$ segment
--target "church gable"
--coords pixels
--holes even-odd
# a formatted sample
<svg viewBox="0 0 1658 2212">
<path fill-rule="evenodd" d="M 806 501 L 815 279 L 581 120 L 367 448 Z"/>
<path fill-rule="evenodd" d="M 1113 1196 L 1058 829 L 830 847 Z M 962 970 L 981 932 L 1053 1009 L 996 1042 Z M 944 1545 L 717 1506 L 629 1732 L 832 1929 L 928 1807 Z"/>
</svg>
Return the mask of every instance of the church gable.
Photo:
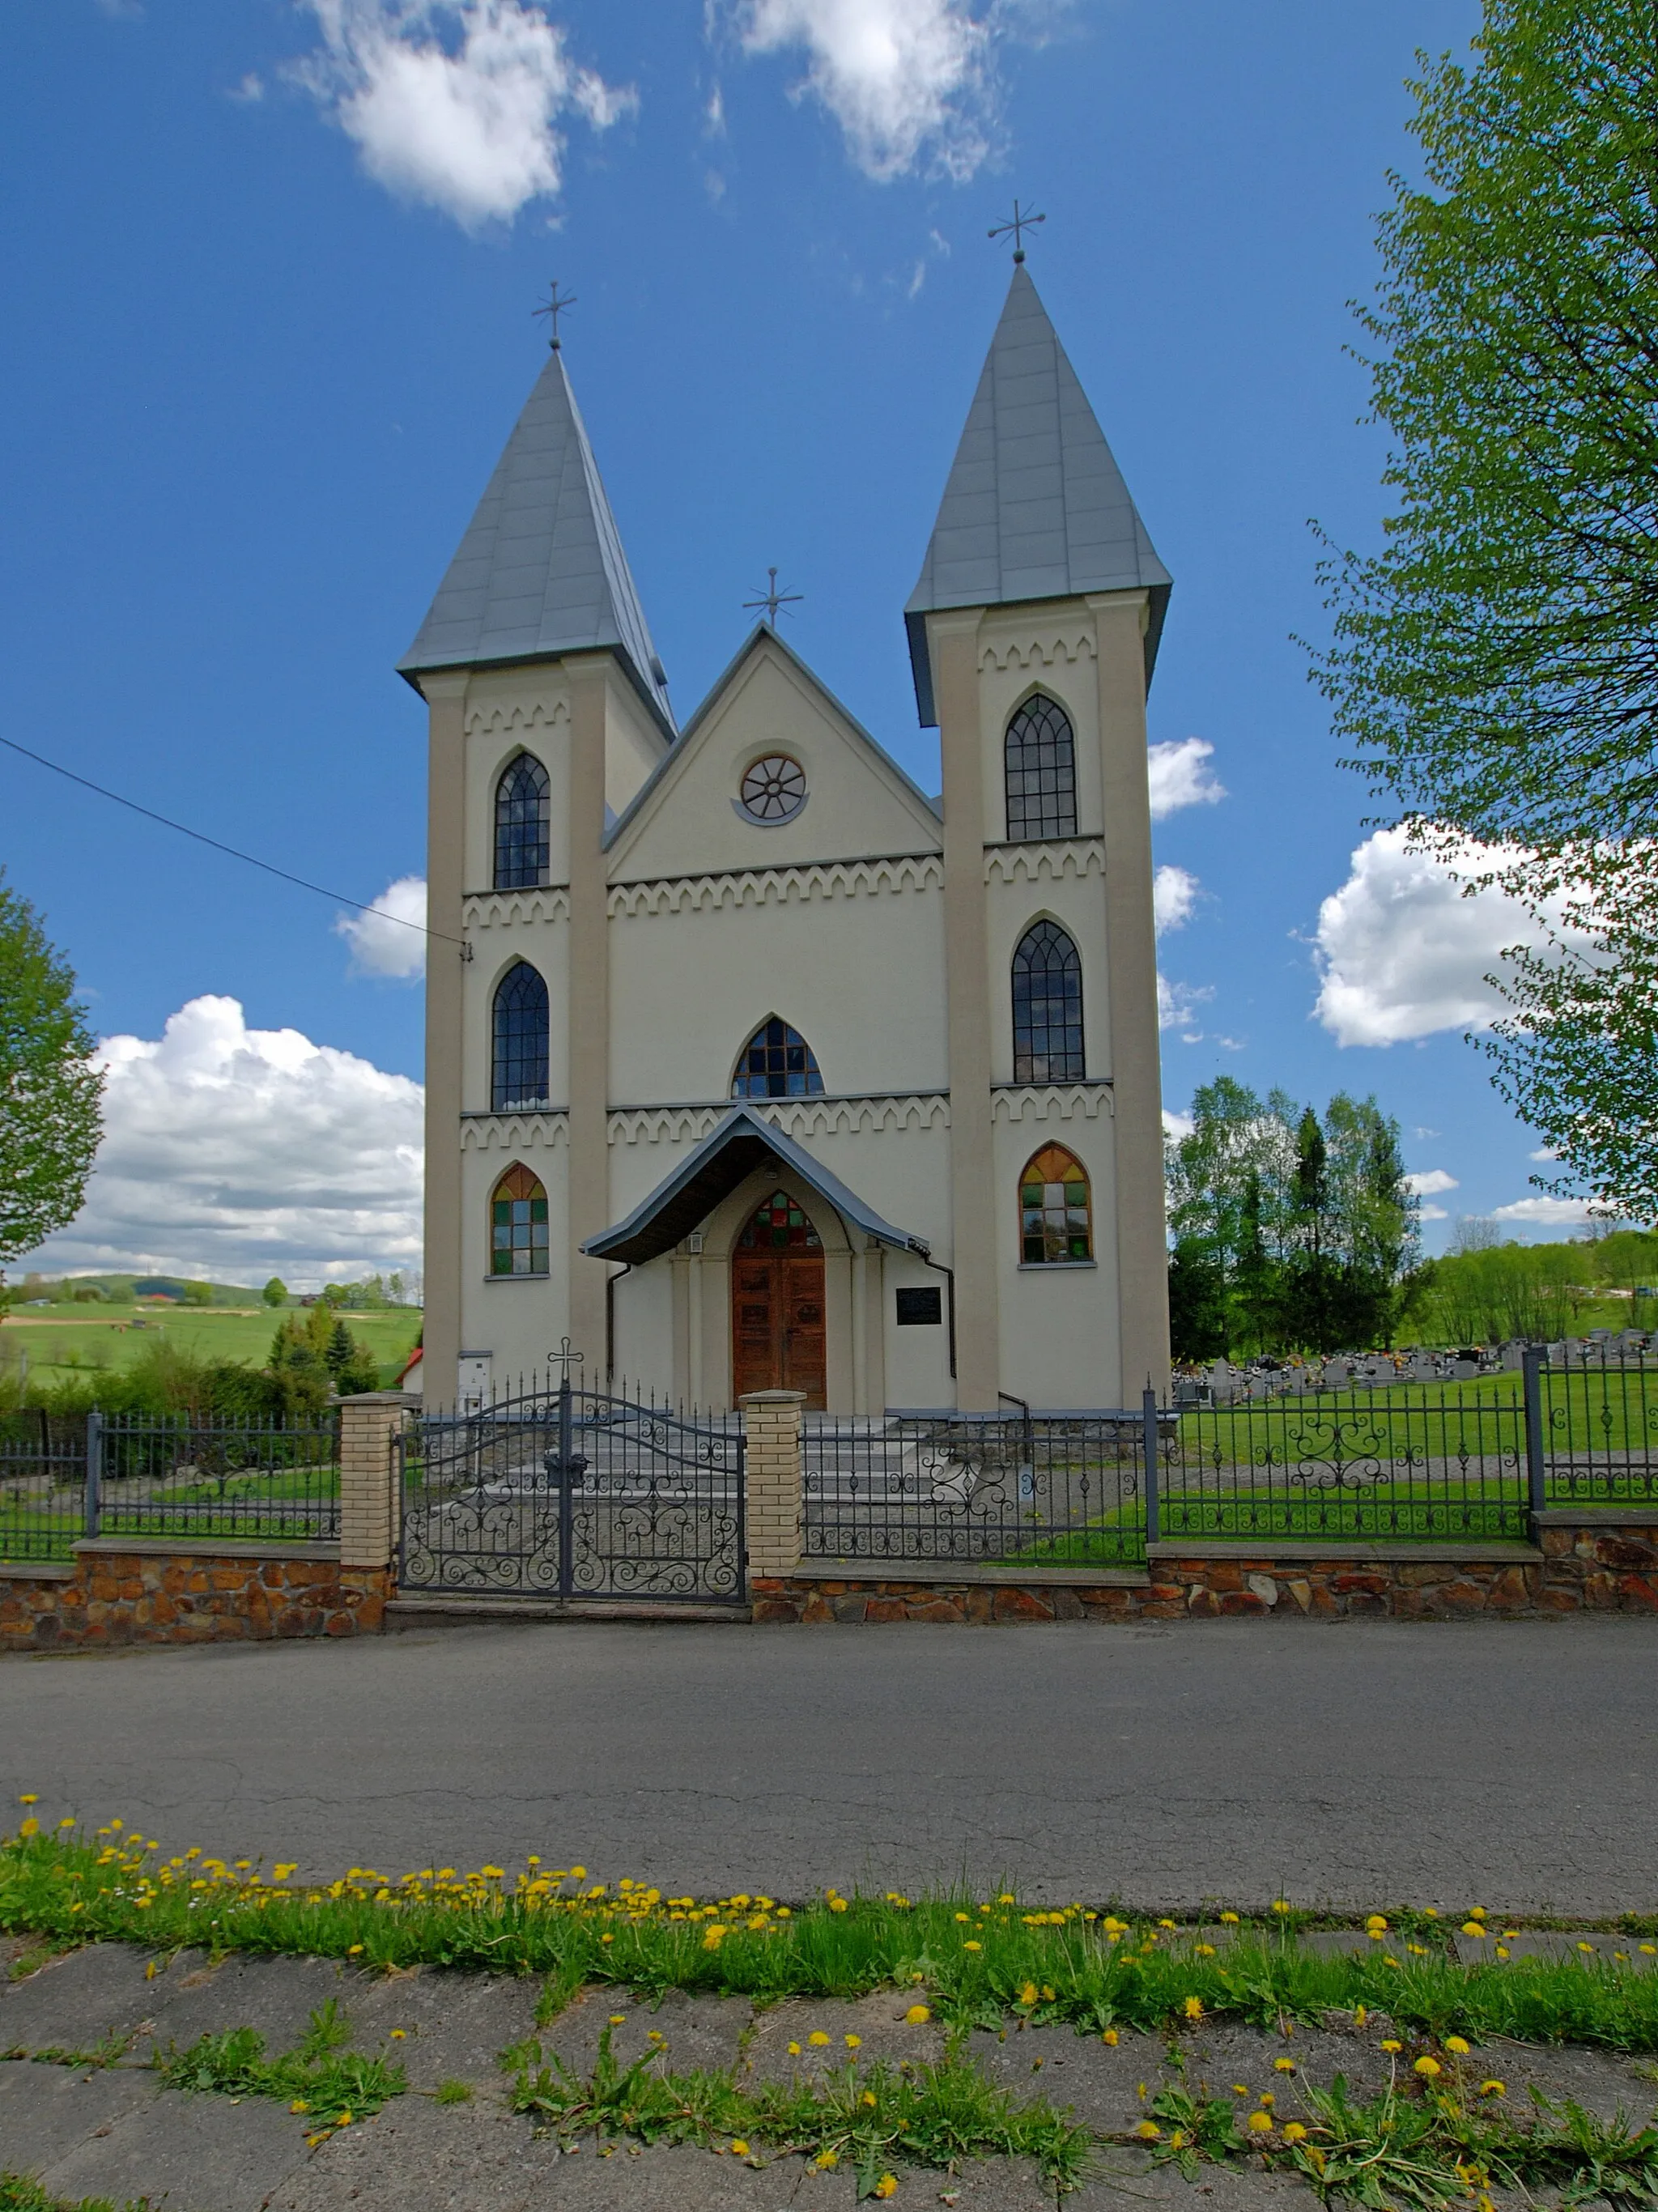
<svg viewBox="0 0 1658 2212">
<path fill-rule="evenodd" d="M 939 851 L 940 821 L 922 793 L 782 641 L 762 624 L 711 691 L 677 745 L 617 824 L 610 841 L 610 879 L 619 882 Z"/>
</svg>

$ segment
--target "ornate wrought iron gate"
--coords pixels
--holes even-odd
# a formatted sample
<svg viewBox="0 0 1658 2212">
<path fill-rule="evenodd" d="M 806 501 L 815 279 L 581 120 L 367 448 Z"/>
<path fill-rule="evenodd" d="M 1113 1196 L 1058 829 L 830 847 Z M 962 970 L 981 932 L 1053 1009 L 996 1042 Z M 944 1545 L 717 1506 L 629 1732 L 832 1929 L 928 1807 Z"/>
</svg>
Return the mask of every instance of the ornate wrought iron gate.
<svg viewBox="0 0 1658 2212">
<path fill-rule="evenodd" d="M 741 1604 L 744 1600 L 744 1437 L 738 1416 L 688 1419 L 647 1401 L 574 1389 L 568 1381 L 452 1414 L 426 1415 L 403 1437 L 400 1588 L 409 1590 L 510 1596 Z"/>
</svg>

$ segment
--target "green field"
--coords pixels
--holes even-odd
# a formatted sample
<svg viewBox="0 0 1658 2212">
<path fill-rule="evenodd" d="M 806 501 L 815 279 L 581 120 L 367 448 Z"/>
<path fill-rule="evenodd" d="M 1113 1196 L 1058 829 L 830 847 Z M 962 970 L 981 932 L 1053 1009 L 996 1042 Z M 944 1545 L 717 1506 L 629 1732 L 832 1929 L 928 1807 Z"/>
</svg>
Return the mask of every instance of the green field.
<svg viewBox="0 0 1658 2212">
<path fill-rule="evenodd" d="M 284 1311 L 265 1308 L 177 1307 L 163 1309 L 110 1304 L 26 1314 L 13 1310 L 0 1325 L 0 1373 L 15 1376 L 25 1358 L 30 1378 L 44 1384 L 101 1369 L 116 1370 L 138 1357 L 146 1345 L 161 1341 L 201 1358 L 235 1360 L 258 1369 L 264 1365 Z M 417 1308 L 386 1308 L 344 1312 L 340 1317 L 382 1364 L 382 1380 L 394 1362 L 400 1366 L 415 1344 L 423 1317 Z"/>
</svg>

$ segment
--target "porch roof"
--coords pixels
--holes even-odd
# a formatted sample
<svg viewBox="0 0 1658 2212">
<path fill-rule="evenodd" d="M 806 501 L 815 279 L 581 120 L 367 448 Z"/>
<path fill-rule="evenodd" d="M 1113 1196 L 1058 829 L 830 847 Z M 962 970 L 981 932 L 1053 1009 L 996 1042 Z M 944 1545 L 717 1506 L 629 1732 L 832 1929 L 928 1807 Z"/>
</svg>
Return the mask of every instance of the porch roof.
<svg viewBox="0 0 1658 2212">
<path fill-rule="evenodd" d="M 582 1243 L 581 1251 L 591 1256 L 639 1264 L 671 1249 L 768 1158 L 792 1171 L 835 1209 L 847 1224 L 886 1245 L 930 1257 L 930 1244 L 887 1222 L 787 1134 L 768 1120 L 750 1101 L 738 1103 L 653 1192 L 620 1223 Z"/>
</svg>

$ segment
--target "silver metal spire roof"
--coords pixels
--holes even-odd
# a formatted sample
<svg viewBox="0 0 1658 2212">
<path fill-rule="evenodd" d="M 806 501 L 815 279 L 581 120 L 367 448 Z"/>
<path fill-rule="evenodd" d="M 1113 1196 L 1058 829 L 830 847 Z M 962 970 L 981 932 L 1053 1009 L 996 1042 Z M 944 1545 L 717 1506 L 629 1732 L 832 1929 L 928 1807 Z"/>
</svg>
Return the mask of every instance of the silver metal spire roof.
<svg viewBox="0 0 1658 2212">
<path fill-rule="evenodd" d="M 1145 646 L 1149 684 L 1170 584 L 1087 399 L 1023 264 L 1017 265 L 951 469 L 917 586 L 905 609 L 920 717 L 924 727 L 937 721 L 924 617 L 928 611 L 1015 603 L 1138 587 L 1151 591 L 1151 621 Z"/>
<path fill-rule="evenodd" d="M 616 647 L 641 692 L 673 730 L 666 685 L 560 350 L 551 350 L 413 644 L 398 666 L 406 678 L 439 669 L 526 661 L 584 649 Z"/>
</svg>

